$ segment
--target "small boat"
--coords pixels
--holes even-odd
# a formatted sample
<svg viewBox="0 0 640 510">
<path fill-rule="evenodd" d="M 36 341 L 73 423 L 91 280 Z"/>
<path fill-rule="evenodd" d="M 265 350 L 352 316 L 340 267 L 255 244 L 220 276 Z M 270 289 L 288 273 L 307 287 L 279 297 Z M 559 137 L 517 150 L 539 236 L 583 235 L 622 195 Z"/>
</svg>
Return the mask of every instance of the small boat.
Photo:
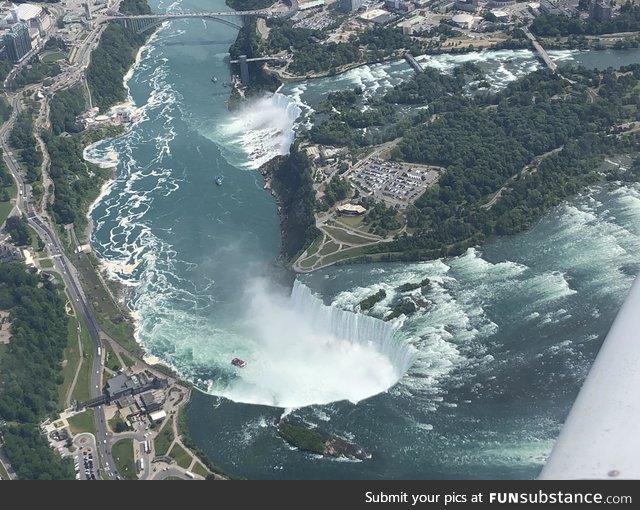
<svg viewBox="0 0 640 510">
<path fill-rule="evenodd" d="M 213 83 L 217 83 L 218 80 L 217 77 L 216 78 L 215 76 L 211 78 L 211 80 Z"/>
<path fill-rule="evenodd" d="M 215 181 L 216 184 L 218 185 L 222 185 L 222 177 L 220 176 L 216 176 Z"/>
<path fill-rule="evenodd" d="M 236 357 L 231 360 L 231 363 L 235 366 L 242 368 L 244 368 L 247 364 L 247 362 L 241 359 Z"/>
</svg>

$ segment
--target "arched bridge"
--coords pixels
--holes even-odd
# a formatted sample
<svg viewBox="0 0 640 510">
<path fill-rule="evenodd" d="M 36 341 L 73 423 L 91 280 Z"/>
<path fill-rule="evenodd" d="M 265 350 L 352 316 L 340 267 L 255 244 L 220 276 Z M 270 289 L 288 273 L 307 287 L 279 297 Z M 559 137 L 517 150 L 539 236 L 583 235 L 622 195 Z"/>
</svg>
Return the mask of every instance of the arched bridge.
<svg viewBox="0 0 640 510">
<path fill-rule="evenodd" d="M 237 28 L 243 28 L 239 24 L 227 18 L 246 16 L 253 16 L 265 18 L 283 16 L 278 12 L 265 9 L 261 10 L 234 11 L 214 12 L 196 12 L 165 14 L 135 15 L 123 15 L 119 13 L 111 11 L 103 20 L 106 22 L 114 22 L 122 24 L 127 28 L 137 33 L 143 32 L 168 20 L 175 19 L 204 18 L 208 18 L 227 25 Z"/>
</svg>

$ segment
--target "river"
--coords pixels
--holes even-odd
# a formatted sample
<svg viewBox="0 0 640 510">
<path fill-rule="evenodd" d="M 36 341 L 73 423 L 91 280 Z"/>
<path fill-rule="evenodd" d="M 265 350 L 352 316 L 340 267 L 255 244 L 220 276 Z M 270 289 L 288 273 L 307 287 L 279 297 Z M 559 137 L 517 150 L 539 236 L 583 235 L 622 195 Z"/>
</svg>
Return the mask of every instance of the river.
<svg viewBox="0 0 640 510">
<path fill-rule="evenodd" d="M 360 85 L 367 94 L 376 94 L 413 75 L 405 61 L 357 68 L 340 76 L 286 85 L 276 94 L 231 114 L 227 109 L 229 71 L 227 51 L 238 31 L 210 20 L 174 20 L 157 32 L 142 50 L 127 80 L 131 104 L 138 109 L 139 119 L 123 136 L 87 148 L 86 157 L 96 162 L 117 164 L 117 177 L 90 213 L 94 226 L 91 241 L 111 277 L 131 287 L 130 307 L 137 321 L 136 337 L 150 357 L 160 359 L 198 387 L 187 410 L 187 424 L 196 443 L 228 473 L 249 478 L 400 478 L 533 478 L 537 475 L 595 355 L 640 265 L 640 187 L 596 187 L 556 208 L 528 232 L 492 241 L 459 257 L 415 264 L 358 265 L 330 268 L 297 278 L 293 293 L 273 277 L 280 236 L 276 205 L 255 168 L 275 155 L 286 153 L 297 128 L 308 122 L 315 104 L 330 91 Z M 297 451 L 282 441 L 275 431 L 275 421 L 286 413 L 359 444 L 373 456 L 364 462 L 327 459 Z M 494 90 L 540 66 L 528 50 L 504 51 L 419 57 L 422 63 L 448 72 L 464 61 L 478 62 Z M 350 312 L 361 299 L 383 287 L 388 295 L 372 312 L 383 314 L 396 294 L 398 284 L 430 277 L 429 308 L 391 324 Z M 550 51 L 558 62 L 577 62 L 599 67 L 639 61 L 640 50 L 596 52 Z M 225 10 L 224 0 L 184 0 L 172 3 L 151 0 L 154 12 Z M 236 356 L 249 361 L 245 369 L 234 368 L 229 361 Z"/>
</svg>

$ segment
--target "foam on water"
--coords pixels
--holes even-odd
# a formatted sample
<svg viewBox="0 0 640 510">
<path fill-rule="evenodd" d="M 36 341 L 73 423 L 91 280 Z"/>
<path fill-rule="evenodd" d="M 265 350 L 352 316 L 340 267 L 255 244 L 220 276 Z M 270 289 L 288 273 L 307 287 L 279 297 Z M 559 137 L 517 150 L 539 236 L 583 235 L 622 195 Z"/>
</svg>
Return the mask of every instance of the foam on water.
<svg viewBox="0 0 640 510">
<path fill-rule="evenodd" d="M 316 404 L 325 404 L 339 400 L 358 401 L 387 390 L 403 376 L 411 363 L 413 348 L 398 334 L 393 325 L 361 314 L 356 314 L 325 305 L 302 284 L 296 281 L 290 297 L 280 296 L 269 290 L 265 282 L 260 281 L 251 286 L 247 325 L 248 338 L 237 346 L 249 366 L 236 371 L 236 376 L 224 385 L 212 382 L 208 390 L 236 401 L 282 407 L 300 407 Z"/>
<path fill-rule="evenodd" d="M 302 109 L 294 101 L 279 92 L 256 99 L 251 99 L 241 105 L 222 126 L 211 126 L 201 130 L 202 134 L 220 144 L 230 162 L 235 162 L 246 168 L 256 169 L 276 156 L 287 154 L 295 136 L 294 125 Z M 237 152 L 239 148 L 243 156 L 238 159 Z"/>
</svg>

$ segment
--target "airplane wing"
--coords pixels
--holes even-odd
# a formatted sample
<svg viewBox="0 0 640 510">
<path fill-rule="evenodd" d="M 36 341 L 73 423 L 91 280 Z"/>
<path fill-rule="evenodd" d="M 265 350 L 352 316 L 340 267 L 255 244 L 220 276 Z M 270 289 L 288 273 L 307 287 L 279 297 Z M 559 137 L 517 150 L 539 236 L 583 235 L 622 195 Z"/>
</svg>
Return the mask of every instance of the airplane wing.
<svg viewBox="0 0 640 510">
<path fill-rule="evenodd" d="M 540 475 L 538 479 L 640 479 L 640 351 L 640 276 L 634 283 L 599 351 Z"/>
</svg>

